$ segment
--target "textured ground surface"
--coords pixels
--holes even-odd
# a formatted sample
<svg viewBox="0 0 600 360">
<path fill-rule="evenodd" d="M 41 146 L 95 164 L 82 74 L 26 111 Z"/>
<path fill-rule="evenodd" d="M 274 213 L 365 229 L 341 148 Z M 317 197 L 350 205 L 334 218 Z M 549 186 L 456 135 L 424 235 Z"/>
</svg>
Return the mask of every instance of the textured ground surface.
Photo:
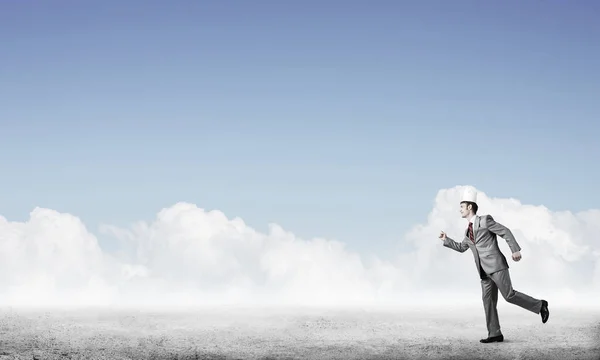
<svg viewBox="0 0 600 360">
<path fill-rule="evenodd" d="M 543 326 L 538 316 L 521 309 L 516 310 L 500 308 L 501 323 L 506 341 L 500 344 L 480 344 L 479 339 L 486 334 L 482 309 L 461 308 L 428 310 L 330 310 L 324 309 L 304 310 L 225 309 L 221 308 L 181 312 L 95 310 L 66 312 L 62 311 L 19 311 L 4 309 L 0 312 L 0 359 L 420 359 L 600 359 L 600 312 L 590 312 L 582 310 L 552 309 L 550 321 Z"/>
</svg>

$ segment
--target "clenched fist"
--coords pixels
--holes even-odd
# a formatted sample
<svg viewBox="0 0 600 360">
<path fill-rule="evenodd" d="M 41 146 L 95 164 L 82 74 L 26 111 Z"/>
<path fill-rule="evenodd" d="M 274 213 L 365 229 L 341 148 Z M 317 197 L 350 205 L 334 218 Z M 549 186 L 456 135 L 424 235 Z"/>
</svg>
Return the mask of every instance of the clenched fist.
<svg viewBox="0 0 600 360">
<path fill-rule="evenodd" d="M 521 258 L 520 250 L 512 254 L 512 259 L 516 262 L 518 262 Z"/>
<path fill-rule="evenodd" d="M 446 237 L 446 233 L 442 231 L 441 232 L 439 236 L 439 238 L 443 241 L 445 241 Z"/>
</svg>

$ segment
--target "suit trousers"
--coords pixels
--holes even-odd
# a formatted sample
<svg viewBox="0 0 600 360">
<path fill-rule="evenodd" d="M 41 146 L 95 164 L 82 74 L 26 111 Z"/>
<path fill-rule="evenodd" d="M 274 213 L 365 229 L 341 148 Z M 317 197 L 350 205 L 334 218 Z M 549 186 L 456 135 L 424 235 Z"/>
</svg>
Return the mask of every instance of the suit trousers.
<svg viewBox="0 0 600 360">
<path fill-rule="evenodd" d="M 482 292 L 482 296 L 489 338 L 490 337 L 502 335 L 499 322 L 497 309 L 498 289 L 505 300 L 508 302 L 519 306 L 534 313 L 539 314 L 541 309 L 542 304 L 541 300 L 537 299 L 513 289 L 508 269 L 505 269 L 489 274 L 485 278 L 481 279 Z"/>
</svg>

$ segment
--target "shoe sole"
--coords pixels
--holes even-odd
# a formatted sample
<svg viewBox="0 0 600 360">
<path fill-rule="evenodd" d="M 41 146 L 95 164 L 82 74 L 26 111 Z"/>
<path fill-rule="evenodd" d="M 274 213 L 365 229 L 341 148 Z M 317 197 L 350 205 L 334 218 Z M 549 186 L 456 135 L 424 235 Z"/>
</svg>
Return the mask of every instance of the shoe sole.
<svg viewBox="0 0 600 360">
<path fill-rule="evenodd" d="M 486 342 L 480 341 L 480 342 L 485 344 L 497 342 L 503 342 L 504 339 L 500 340 L 496 340 L 488 342 Z"/>
</svg>

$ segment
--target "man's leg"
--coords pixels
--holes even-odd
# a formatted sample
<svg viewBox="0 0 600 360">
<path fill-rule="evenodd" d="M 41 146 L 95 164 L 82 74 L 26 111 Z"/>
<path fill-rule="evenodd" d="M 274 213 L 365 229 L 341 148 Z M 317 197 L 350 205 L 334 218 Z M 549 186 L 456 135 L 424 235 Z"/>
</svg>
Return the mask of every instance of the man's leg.
<svg viewBox="0 0 600 360">
<path fill-rule="evenodd" d="M 502 335 L 499 323 L 497 308 L 498 294 L 498 287 L 490 277 L 487 277 L 481 280 L 482 292 L 482 297 L 486 319 L 486 323 L 488 331 L 488 337 L 494 337 Z"/>
<path fill-rule="evenodd" d="M 514 290 L 511 281 L 508 269 L 504 269 L 489 275 L 498 288 L 504 299 L 508 302 L 519 306 L 534 313 L 539 314 L 542 307 L 542 300 L 537 299 L 525 294 Z"/>
</svg>

